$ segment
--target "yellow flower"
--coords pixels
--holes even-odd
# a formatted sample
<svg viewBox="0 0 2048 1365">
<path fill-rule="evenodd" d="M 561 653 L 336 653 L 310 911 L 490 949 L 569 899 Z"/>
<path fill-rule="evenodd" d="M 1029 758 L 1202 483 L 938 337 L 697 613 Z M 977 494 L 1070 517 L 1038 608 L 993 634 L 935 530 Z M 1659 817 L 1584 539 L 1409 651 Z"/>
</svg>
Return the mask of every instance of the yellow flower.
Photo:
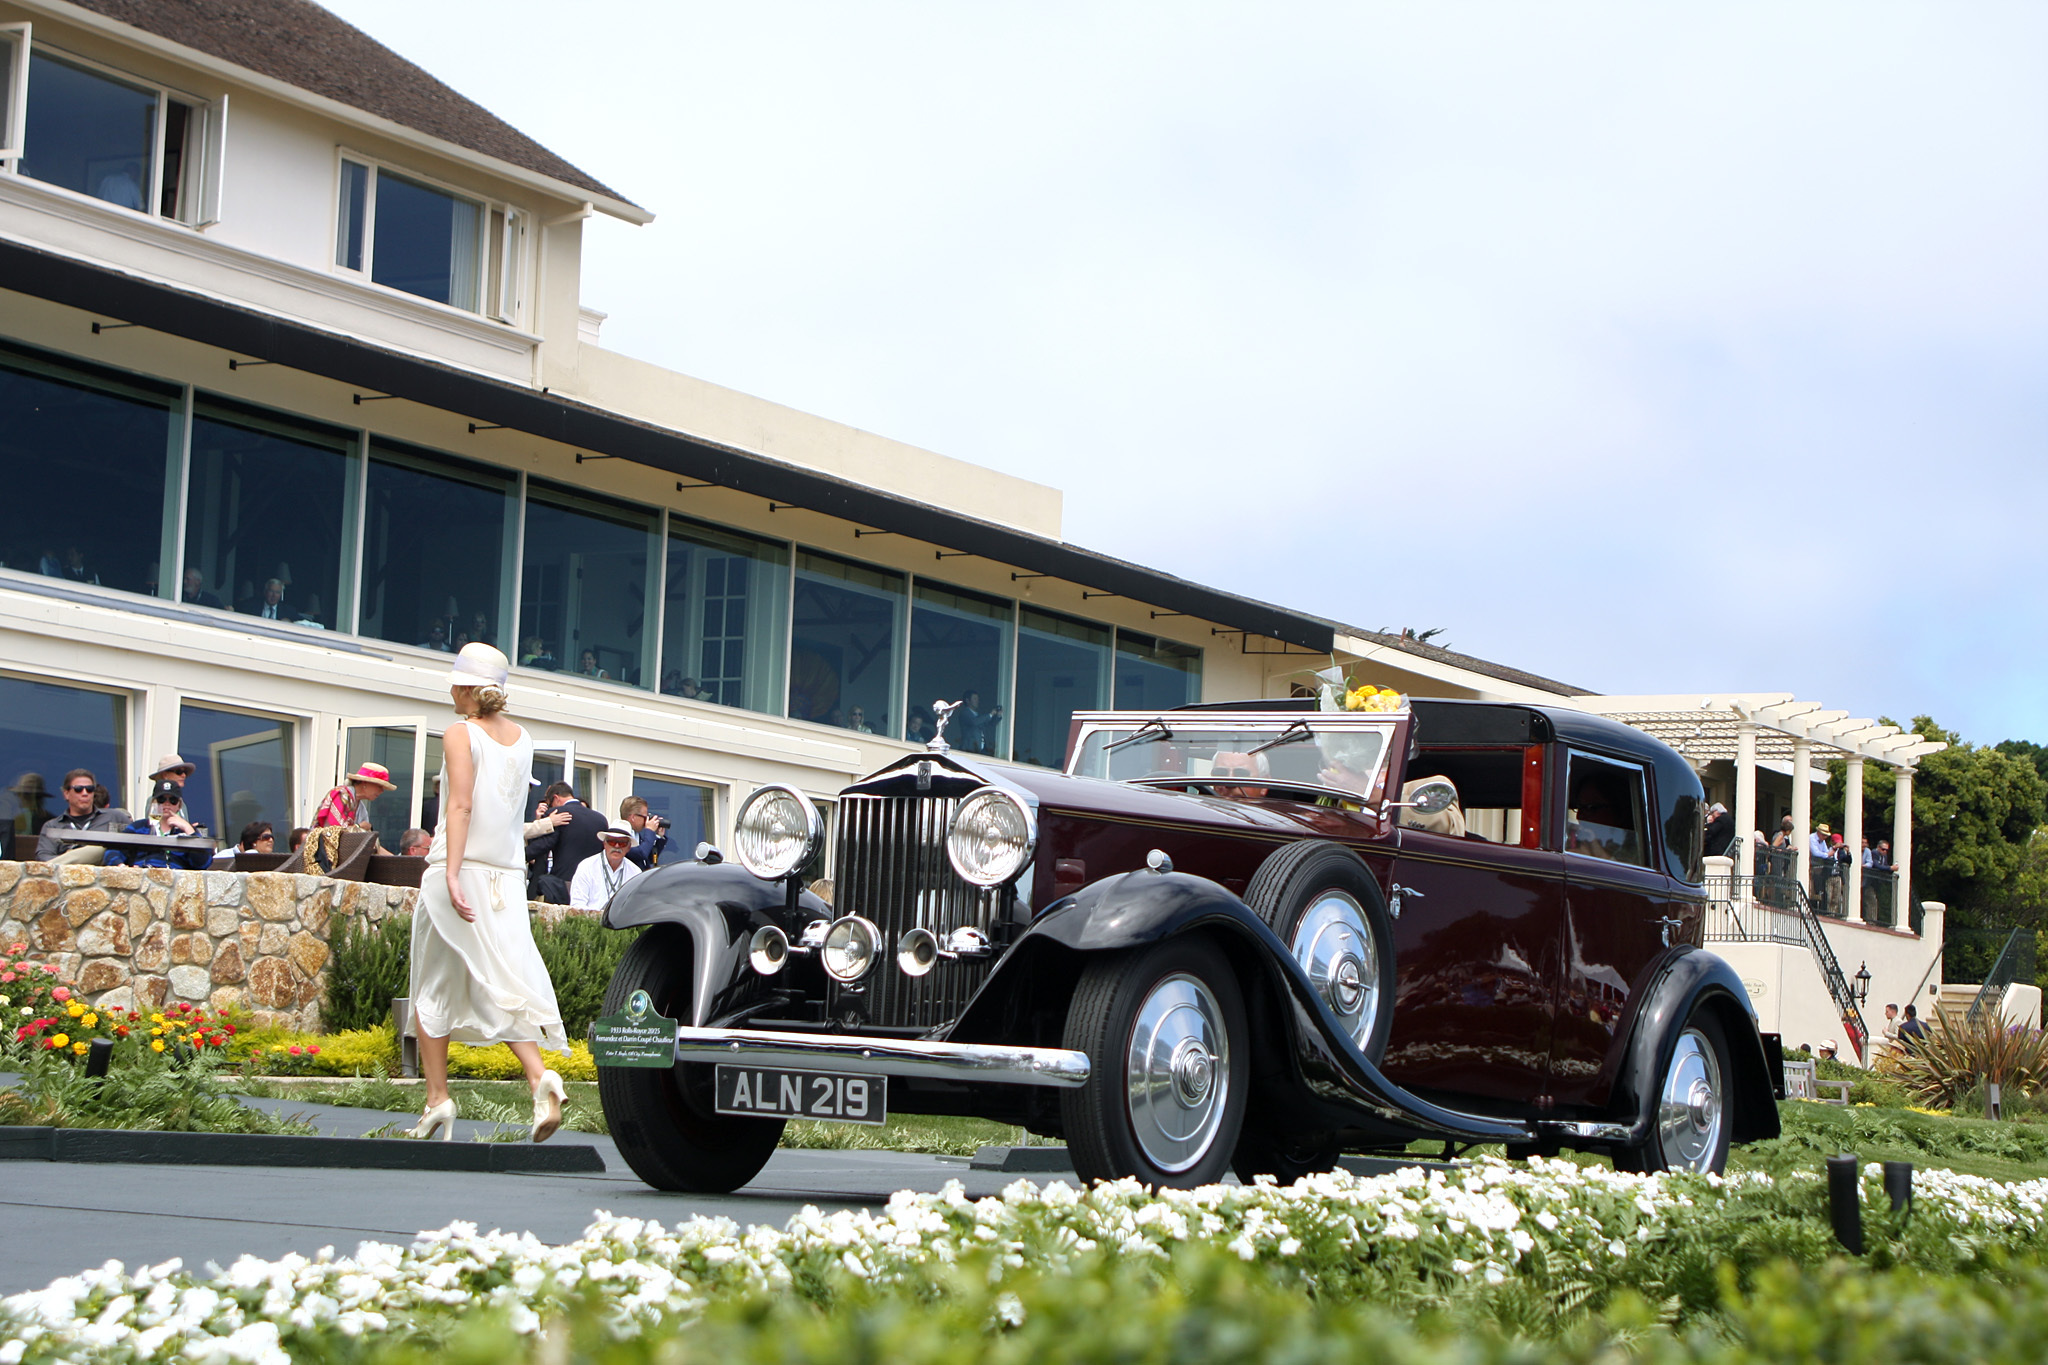
<svg viewBox="0 0 2048 1365">
<path fill-rule="evenodd" d="M 75 1000 L 67 1004 L 67 1012 L 70 1016 L 75 1018 L 85 1014 L 85 1007 L 79 1002 Z"/>
<path fill-rule="evenodd" d="M 62 1048 L 68 1045 L 70 1041 L 68 1034 L 63 1033 L 59 1033 L 51 1040 L 54 1047 L 58 1048 Z"/>
<path fill-rule="evenodd" d="M 160 1012 L 151 1014 L 151 1022 L 160 1025 L 166 1022 L 164 1015 Z"/>
<path fill-rule="evenodd" d="M 161 1027 L 156 1029 L 152 1030 L 152 1037 L 161 1037 L 164 1031 Z"/>
<path fill-rule="evenodd" d="M 152 1041 L 150 1045 L 152 1051 L 160 1053 L 163 1051 L 165 1046 L 160 1038 Z"/>
<path fill-rule="evenodd" d="M 88 1028 L 96 1028 L 98 1021 L 98 1015 L 93 1012 L 89 1012 L 83 1016 L 81 1021 L 84 1026 Z"/>
<path fill-rule="evenodd" d="M 84 1055 L 88 1050 L 88 1044 L 83 1041 L 72 1044 L 72 1050 L 75 1055 Z"/>
</svg>

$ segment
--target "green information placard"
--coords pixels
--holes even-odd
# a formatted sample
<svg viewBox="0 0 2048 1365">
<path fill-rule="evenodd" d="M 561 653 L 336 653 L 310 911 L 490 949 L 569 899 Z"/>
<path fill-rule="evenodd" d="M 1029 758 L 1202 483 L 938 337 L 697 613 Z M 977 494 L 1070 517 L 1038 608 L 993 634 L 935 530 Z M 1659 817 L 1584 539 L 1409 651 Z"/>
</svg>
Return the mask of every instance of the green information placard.
<svg viewBox="0 0 2048 1365">
<path fill-rule="evenodd" d="M 625 1012 L 596 1019 L 590 1027 L 590 1046 L 593 1059 L 598 1066 L 668 1068 L 675 1064 L 677 1022 L 654 1012 L 651 1000 L 645 991 L 637 990 L 630 996 Z"/>
</svg>

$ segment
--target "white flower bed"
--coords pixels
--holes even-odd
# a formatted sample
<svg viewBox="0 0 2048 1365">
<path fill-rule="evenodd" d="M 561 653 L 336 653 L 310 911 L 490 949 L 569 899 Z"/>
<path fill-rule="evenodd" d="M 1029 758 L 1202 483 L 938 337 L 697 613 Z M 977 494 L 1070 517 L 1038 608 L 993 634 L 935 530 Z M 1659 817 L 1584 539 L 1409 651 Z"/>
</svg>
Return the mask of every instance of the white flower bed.
<svg viewBox="0 0 2048 1365">
<path fill-rule="evenodd" d="M 1085 1189 L 1017 1181 L 998 1198 L 967 1199 L 956 1182 L 933 1196 L 900 1191 L 880 1213 L 804 1210 L 781 1230 L 698 1217 L 676 1228 L 602 1213 L 577 1242 L 549 1247 L 527 1233 L 481 1232 L 467 1222 L 422 1235 L 407 1247 L 364 1241 L 353 1256 L 245 1258 L 204 1278 L 184 1273 L 177 1261 L 128 1273 L 118 1261 L 1 1302 L 0 1365 L 48 1360 L 284 1362 L 297 1333 L 376 1334 L 424 1317 L 495 1304 L 524 1332 L 537 1329 L 542 1314 L 571 1294 L 595 1294 L 622 1335 L 674 1314 L 693 1314 L 715 1296 L 787 1290 L 838 1272 L 884 1282 L 926 1265 L 984 1256 L 991 1282 L 1024 1267 L 1053 1270 L 1095 1250 L 1165 1259 L 1174 1245 L 1203 1239 L 1246 1259 L 1296 1264 L 1306 1273 L 1377 1254 L 1456 1280 L 1494 1283 L 1547 1265 L 1596 1274 L 1637 1254 L 1701 1211 L 1775 1188 L 1768 1176 L 1654 1177 L 1538 1159 L 1523 1165 L 1488 1159 L 1456 1171 L 1410 1169 L 1369 1179 L 1336 1172 L 1283 1187 L 1265 1184 L 1150 1193 L 1131 1181 Z M 1943 1171 L 1916 1172 L 1917 1208 L 2004 1241 L 2030 1241 L 2048 1227 L 2048 1180 L 2009 1185 Z M 1866 1169 L 1866 1200 L 1879 1197 L 1879 1167 Z"/>
</svg>

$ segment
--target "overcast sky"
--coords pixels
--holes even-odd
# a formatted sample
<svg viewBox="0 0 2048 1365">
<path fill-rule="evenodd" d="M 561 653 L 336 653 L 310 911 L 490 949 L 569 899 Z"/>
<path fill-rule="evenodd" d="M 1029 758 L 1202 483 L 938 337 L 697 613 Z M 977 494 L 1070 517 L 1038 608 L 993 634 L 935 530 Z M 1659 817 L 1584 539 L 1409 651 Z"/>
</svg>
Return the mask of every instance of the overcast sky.
<svg viewBox="0 0 2048 1365">
<path fill-rule="evenodd" d="M 587 238 L 583 302 L 608 313 L 604 344 L 678 370 L 1063 489 L 1069 541 L 1368 629 L 1445 626 L 1451 647 L 1605 692 L 1790 691 L 1860 715 L 1930 713 L 1971 740 L 2048 739 L 2043 554 L 2048 429 L 2048 5 L 1405 5 L 826 4 L 328 0 L 332 8 L 659 216 L 645 229 L 601 221 Z"/>
</svg>

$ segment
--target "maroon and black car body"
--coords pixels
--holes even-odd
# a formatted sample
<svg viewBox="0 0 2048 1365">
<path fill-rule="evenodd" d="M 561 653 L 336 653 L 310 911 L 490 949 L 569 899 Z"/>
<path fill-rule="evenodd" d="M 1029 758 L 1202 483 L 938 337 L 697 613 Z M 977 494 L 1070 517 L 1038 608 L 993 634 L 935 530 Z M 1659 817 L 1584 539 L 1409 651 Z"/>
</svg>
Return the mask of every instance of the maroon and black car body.
<svg viewBox="0 0 2048 1365">
<path fill-rule="evenodd" d="M 1078 1174 L 1181 1185 L 1329 1169 L 1344 1152 L 1399 1152 L 1418 1140 L 1506 1144 L 1511 1152 L 1598 1149 L 1628 1168 L 1721 1170 L 1730 1144 L 1777 1135 L 1777 1070 L 1733 969 L 1701 946 L 1703 792 L 1691 765 L 1648 734 L 1565 707 L 1418 700 L 1387 712 L 1334 712 L 1287 700 L 1076 716 L 1065 773 L 935 749 L 897 760 L 832 797 L 831 883 L 805 885 L 825 840 L 817 803 L 785 786 L 756 791 L 736 815 L 732 858 L 713 852 L 629 881 L 605 912 L 609 927 L 642 930 L 613 979 L 606 1011 L 624 1009 L 636 995 L 679 1026 L 673 1066 L 600 1068 L 601 1093 L 614 1140 L 640 1177 L 661 1188 L 736 1189 L 760 1170 L 790 1118 L 871 1121 L 896 1112 L 979 1115 L 1067 1141 Z"/>
</svg>

